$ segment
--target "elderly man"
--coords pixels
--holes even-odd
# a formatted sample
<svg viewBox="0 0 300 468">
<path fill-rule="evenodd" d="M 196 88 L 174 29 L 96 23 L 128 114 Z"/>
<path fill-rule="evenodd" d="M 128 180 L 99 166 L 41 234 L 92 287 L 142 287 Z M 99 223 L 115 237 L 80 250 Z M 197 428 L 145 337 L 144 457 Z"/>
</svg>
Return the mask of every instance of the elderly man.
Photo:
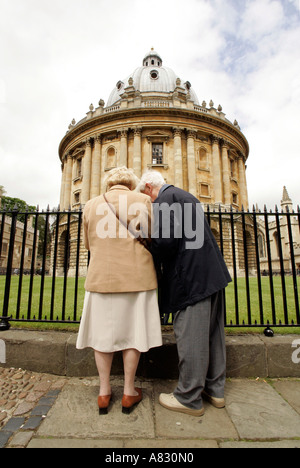
<svg viewBox="0 0 300 468">
<path fill-rule="evenodd" d="M 166 183 L 158 171 L 148 171 L 143 175 L 137 190 L 150 196 L 153 203 L 154 215 L 154 228 L 152 234 L 152 248 L 156 263 L 161 265 L 162 276 L 161 287 L 161 308 L 163 313 L 168 315 L 172 313 L 174 318 L 174 328 L 179 358 L 179 379 L 177 387 L 171 395 L 161 394 L 159 400 L 160 404 L 170 410 L 201 417 L 204 413 L 203 397 L 217 408 L 225 407 L 224 392 L 226 373 L 226 357 L 224 323 L 224 288 L 232 281 L 220 251 L 205 217 L 199 200 L 187 192 Z"/>
</svg>

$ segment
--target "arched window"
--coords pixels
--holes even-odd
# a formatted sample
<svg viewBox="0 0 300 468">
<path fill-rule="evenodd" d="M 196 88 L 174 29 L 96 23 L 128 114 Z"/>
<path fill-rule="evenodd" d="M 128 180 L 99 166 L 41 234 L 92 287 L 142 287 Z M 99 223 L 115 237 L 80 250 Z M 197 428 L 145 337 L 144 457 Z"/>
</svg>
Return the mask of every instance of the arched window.
<svg viewBox="0 0 300 468">
<path fill-rule="evenodd" d="M 209 170 L 208 159 L 208 154 L 205 148 L 200 148 L 199 153 L 199 161 L 198 166 L 200 170 Z"/>
<path fill-rule="evenodd" d="M 114 147 L 110 147 L 107 149 L 106 158 L 106 169 L 110 169 L 116 167 L 116 151 Z"/>
<path fill-rule="evenodd" d="M 76 205 L 80 204 L 81 196 L 80 198 L 81 191 L 78 191 L 74 192 L 74 204 Z"/>
<path fill-rule="evenodd" d="M 238 203 L 238 194 L 236 192 L 232 192 L 232 205 L 236 205 L 237 207 Z"/>
</svg>

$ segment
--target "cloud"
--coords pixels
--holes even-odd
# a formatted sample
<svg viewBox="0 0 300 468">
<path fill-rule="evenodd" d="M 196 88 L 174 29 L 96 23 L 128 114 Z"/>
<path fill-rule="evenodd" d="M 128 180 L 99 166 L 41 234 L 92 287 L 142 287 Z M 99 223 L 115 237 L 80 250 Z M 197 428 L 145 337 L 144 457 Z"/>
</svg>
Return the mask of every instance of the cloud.
<svg viewBox="0 0 300 468">
<path fill-rule="evenodd" d="M 246 7 L 243 14 L 242 20 L 239 25 L 239 30 L 238 34 L 243 40 L 247 40 L 254 42 L 260 41 L 264 37 L 270 35 L 276 35 L 276 31 L 282 27 L 284 23 L 284 15 L 282 3 L 277 0 L 251 0 L 246 2 Z"/>
<path fill-rule="evenodd" d="M 299 121 L 298 112 L 300 101 L 300 80 L 298 79 L 300 67 L 300 58 L 295 45 L 300 42 L 300 28 L 285 29 L 287 28 L 277 29 L 276 39 L 270 36 L 269 40 L 265 39 L 261 47 L 258 47 L 255 56 L 257 64 L 255 68 L 251 66 L 244 78 L 244 93 L 237 98 L 237 107 L 244 132 L 250 143 L 251 151 L 248 163 L 248 186 L 250 198 L 253 203 L 258 201 L 261 206 L 265 203 L 272 207 L 280 201 L 282 187 L 286 184 L 292 194 L 295 203 L 299 203 L 300 197 L 298 175 L 300 167 L 299 162 L 299 151 L 295 144 L 294 140 L 299 128 Z"/>
</svg>

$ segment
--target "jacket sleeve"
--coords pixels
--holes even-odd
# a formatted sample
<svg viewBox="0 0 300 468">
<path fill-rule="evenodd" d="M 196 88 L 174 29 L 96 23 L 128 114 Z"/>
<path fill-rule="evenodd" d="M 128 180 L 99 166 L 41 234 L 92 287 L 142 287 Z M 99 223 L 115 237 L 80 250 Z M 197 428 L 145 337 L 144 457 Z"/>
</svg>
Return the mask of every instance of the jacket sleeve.
<svg viewBox="0 0 300 468">
<path fill-rule="evenodd" d="M 163 261 L 165 259 L 175 256 L 178 252 L 183 233 L 182 230 L 182 208 L 180 203 L 171 205 L 167 203 L 153 203 L 154 217 L 154 223 L 152 233 L 152 252 L 155 258 Z"/>
<path fill-rule="evenodd" d="M 142 241 L 144 245 L 148 250 L 150 249 L 151 241 L 151 231 L 153 215 L 152 205 L 150 197 L 147 197 L 147 198 L 144 203 L 144 207 L 141 211 L 140 209 L 139 218 L 139 222 L 137 226 L 137 231 L 139 231 L 140 235 L 139 237 Z"/>
<path fill-rule="evenodd" d="M 153 211 L 151 199 L 150 198 L 146 201 L 147 213 L 147 221 L 146 225 L 147 229 L 147 233 L 146 237 L 150 245 L 151 243 L 151 235 L 152 229 L 153 215 Z M 146 235 L 146 232 L 145 233 Z"/>
</svg>

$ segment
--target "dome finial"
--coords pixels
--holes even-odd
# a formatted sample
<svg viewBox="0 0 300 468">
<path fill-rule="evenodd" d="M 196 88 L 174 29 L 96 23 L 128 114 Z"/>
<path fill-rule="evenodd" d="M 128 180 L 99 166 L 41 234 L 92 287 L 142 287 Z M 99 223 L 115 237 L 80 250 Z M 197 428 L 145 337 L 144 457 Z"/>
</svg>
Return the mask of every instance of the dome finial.
<svg viewBox="0 0 300 468">
<path fill-rule="evenodd" d="M 150 52 L 145 56 L 143 62 L 143 66 L 152 66 L 161 67 L 162 65 L 162 60 L 160 56 L 154 49 L 155 48 L 151 48 Z"/>
</svg>

